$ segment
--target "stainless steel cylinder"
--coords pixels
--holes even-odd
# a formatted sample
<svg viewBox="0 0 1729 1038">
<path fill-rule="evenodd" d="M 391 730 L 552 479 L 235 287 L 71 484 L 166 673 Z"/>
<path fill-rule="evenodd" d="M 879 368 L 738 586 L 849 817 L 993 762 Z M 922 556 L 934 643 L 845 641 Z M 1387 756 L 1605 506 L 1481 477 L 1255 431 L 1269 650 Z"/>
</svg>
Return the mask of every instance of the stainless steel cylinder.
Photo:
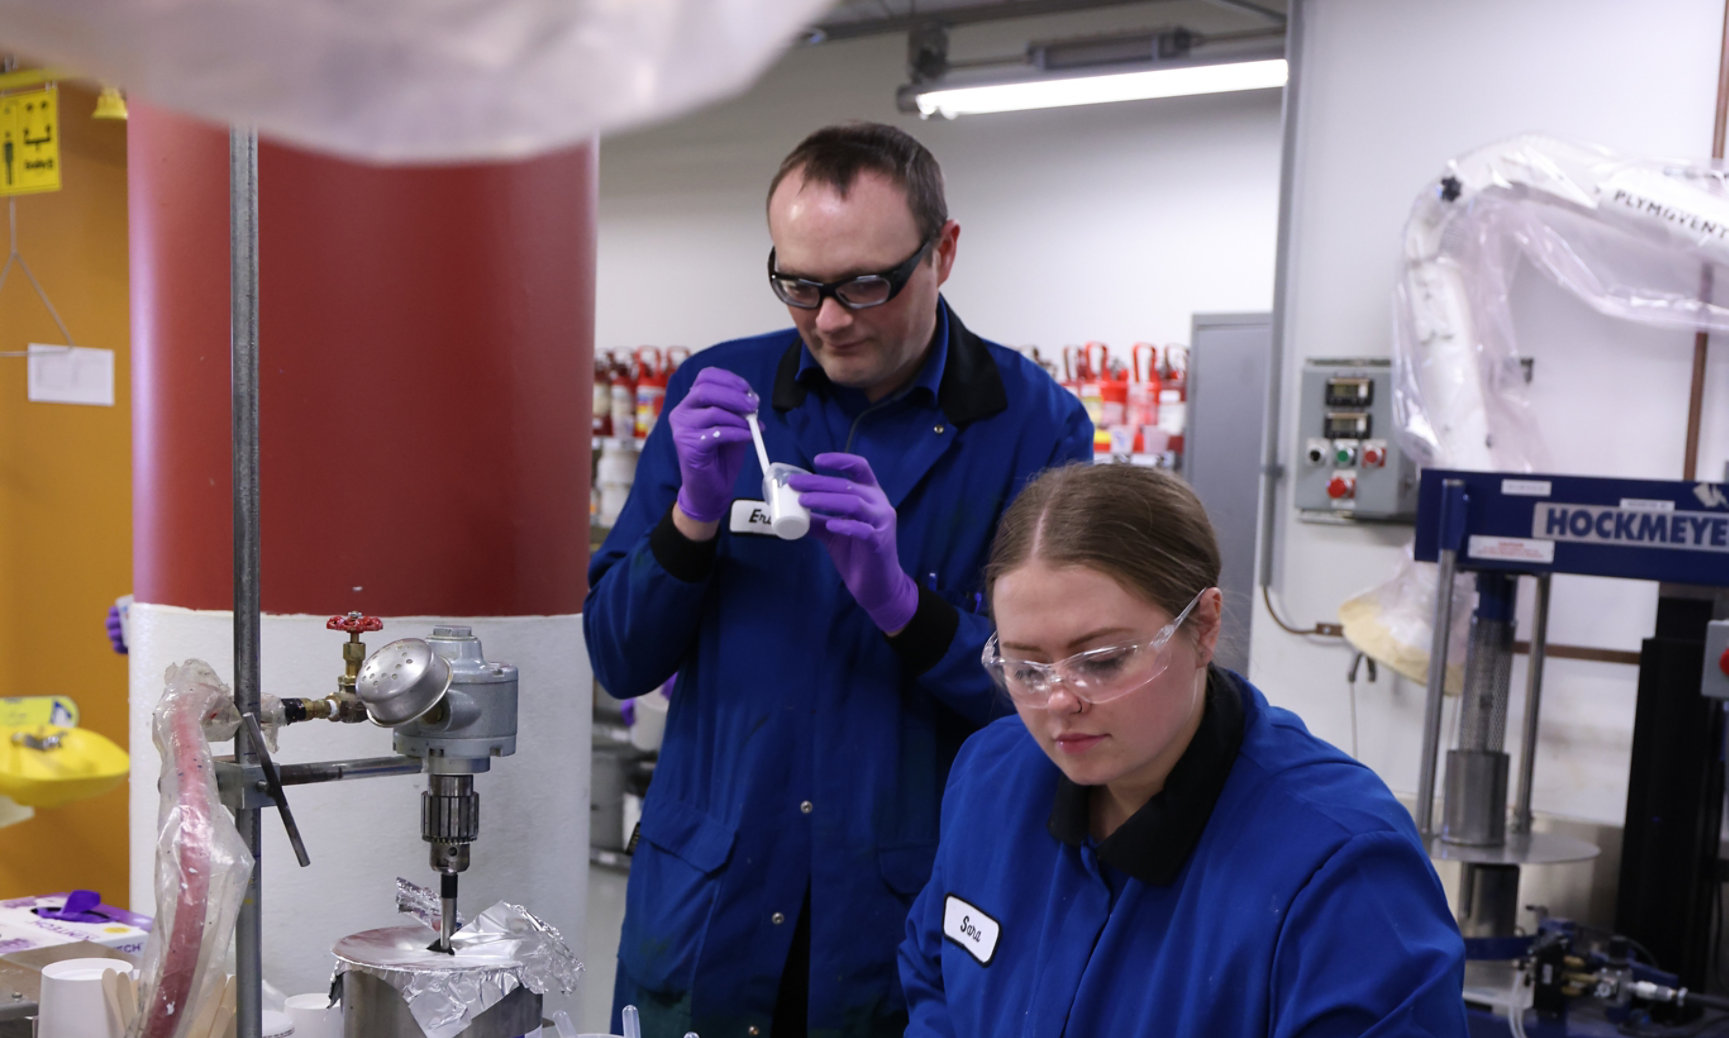
<svg viewBox="0 0 1729 1038">
<path fill-rule="evenodd" d="M 425 1034 L 416 1021 L 398 991 L 380 978 L 364 972 L 351 971 L 342 974 L 343 1038 L 425 1038 Z M 525 987 L 520 987 L 484 1012 L 455 1038 L 514 1038 L 535 1033 L 541 1026 L 542 998 Z"/>
<path fill-rule="evenodd" d="M 344 1038 L 426 1038 L 413 1013 L 418 1010 L 423 1018 L 448 1022 L 444 1026 L 464 1025 L 455 1038 L 514 1038 L 537 1033 L 541 1023 L 542 998 L 526 986 L 523 963 L 496 943 L 456 949 L 453 955 L 428 949 L 429 930 L 417 924 L 354 933 L 339 940 L 332 949 L 340 971 Z"/>
<path fill-rule="evenodd" d="M 1505 835 L 1509 758 L 1504 752 L 1484 750 L 1451 750 L 1447 756 L 1442 838 L 1447 843 L 1471 846 L 1497 846 L 1505 842 Z"/>
</svg>

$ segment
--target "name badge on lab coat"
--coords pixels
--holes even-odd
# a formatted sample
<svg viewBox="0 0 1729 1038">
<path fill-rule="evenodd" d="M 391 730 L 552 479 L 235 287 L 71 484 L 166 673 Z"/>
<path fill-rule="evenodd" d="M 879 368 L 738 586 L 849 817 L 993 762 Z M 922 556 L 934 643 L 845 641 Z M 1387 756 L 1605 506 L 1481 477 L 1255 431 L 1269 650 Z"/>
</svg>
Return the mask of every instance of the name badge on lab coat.
<svg viewBox="0 0 1729 1038">
<path fill-rule="evenodd" d="M 737 534 L 775 536 L 766 501 L 738 499 L 733 501 L 729 526 L 730 532 Z"/>
<path fill-rule="evenodd" d="M 965 950 L 983 965 L 989 965 L 994 956 L 1000 934 L 1000 924 L 975 906 L 951 894 L 945 899 L 943 930 L 945 937 Z"/>
</svg>

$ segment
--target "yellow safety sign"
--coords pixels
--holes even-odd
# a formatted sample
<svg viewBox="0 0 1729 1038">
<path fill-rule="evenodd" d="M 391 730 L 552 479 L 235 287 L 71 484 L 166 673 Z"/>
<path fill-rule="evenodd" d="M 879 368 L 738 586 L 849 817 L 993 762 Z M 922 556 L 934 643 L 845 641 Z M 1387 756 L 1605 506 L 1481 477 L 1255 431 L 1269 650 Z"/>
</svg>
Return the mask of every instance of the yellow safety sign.
<svg viewBox="0 0 1729 1038">
<path fill-rule="evenodd" d="M 55 191 L 61 188 L 60 157 L 58 131 L 57 87 L 51 85 L 42 89 L 0 96 L 0 196 Z"/>
</svg>

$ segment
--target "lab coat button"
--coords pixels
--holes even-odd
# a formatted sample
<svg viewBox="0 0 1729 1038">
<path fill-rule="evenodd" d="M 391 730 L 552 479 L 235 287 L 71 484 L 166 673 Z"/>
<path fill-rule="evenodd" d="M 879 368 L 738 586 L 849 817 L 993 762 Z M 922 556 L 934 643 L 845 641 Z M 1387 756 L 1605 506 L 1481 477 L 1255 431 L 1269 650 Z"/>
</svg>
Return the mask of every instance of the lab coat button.
<svg viewBox="0 0 1729 1038">
<path fill-rule="evenodd" d="M 781 925 L 785 922 L 785 917 L 783 913 L 777 911 L 772 914 L 771 920 L 774 925 Z"/>
<path fill-rule="evenodd" d="M 813 805 L 811 801 L 806 800 L 800 803 L 800 809 L 802 813 L 807 815 L 812 813 L 813 809 Z"/>
<path fill-rule="evenodd" d="M 934 427 L 934 432 L 939 435 L 943 434 L 946 430 L 946 426 L 939 424 Z"/>
<path fill-rule="evenodd" d="M 747 1033 L 754 1038 L 760 1034 L 759 1027 L 752 1025 L 747 1028 Z"/>
</svg>

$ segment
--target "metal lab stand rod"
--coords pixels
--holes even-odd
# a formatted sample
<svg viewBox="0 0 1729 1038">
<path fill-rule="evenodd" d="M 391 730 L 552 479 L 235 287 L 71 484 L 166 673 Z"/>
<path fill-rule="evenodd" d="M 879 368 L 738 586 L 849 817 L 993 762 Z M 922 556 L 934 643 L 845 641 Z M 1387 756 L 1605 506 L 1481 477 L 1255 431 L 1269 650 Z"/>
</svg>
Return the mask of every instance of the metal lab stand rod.
<svg viewBox="0 0 1729 1038">
<path fill-rule="evenodd" d="M 1527 675 L 1527 693 L 1523 726 L 1520 768 L 1514 809 L 1510 829 L 1513 834 L 1529 834 L 1533 828 L 1532 803 L 1534 767 L 1545 655 L 1551 582 L 1551 573 L 1541 573 L 1536 576 L 1533 635 L 1531 639 Z"/>
<path fill-rule="evenodd" d="M 1463 480 L 1451 479 L 1443 481 L 1439 541 L 1436 607 L 1429 664 L 1422 753 L 1418 782 L 1415 822 L 1424 840 L 1431 837 L 1436 764 L 1438 758 L 1448 651 L 1451 635 L 1451 618 L 1457 555 L 1462 540 L 1466 506 Z"/>
<path fill-rule="evenodd" d="M 418 775 L 424 768 L 424 762 L 418 758 L 398 755 L 347 760 L 280 765 L 280 779 L 283 786 L 396 775 Z"/>
<path fill-rule="evenodd" d="M 260 534 L 258 376 L 258 190 L 257 139 L 255 131 L 233 128 L 230 135 L 232 431 L 234 630 L 234 700 L 241 717 L 258 714 L 260 704 Z M 235 926 L 236 976 L 236 1038 L 262 1038 L 261 889 L 261 808 L 253 807 L 236 810 L 236 826 L 254 862 Z M 234 754 L 242 768 L 258 763 L 258 755 L 252 744 L 237 731 Z"/>
</svg>

